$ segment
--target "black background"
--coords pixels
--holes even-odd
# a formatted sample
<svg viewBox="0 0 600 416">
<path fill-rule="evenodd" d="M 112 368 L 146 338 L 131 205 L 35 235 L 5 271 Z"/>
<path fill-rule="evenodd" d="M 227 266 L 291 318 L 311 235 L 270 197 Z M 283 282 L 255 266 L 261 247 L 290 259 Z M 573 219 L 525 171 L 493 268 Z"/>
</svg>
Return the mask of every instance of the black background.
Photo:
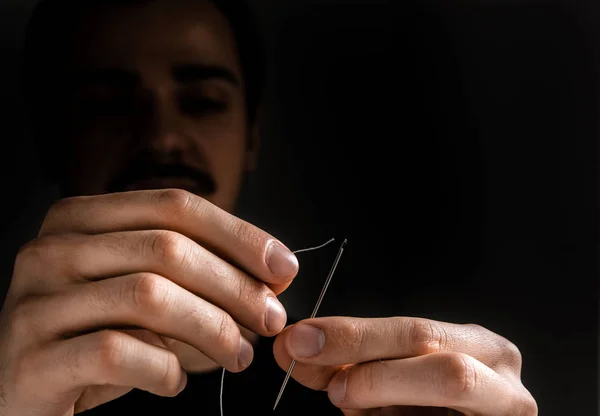
<svg viewBox="0 0 600 416">
<path fill-rule="evenodd" d="M 462 323 L 479 323 L 517 343 L 524 357 L 523 380 L 538 401 L 541 415 L 597 415 L 598 292 L 597 143 L 600 124 L 598 6 L 592 1 L 365 1 L 261 1 L 257 2 L 272 55 L 270 106 L 259 169 L 251 178 L 238 214 L 273 233 L 294 249 L 315 245 L 335 236 L 339 241 L 320 252 L 300 254 L 301 272 L 295 284 L 281 298 L 291 314 L 299 318 L 309 315 L 342 238 L 350 240 L 320 314 L 371 316 L 410 315 Z M 35 235 L 47 206 L 57 196 L 39 172 L 15 104 L 17 62 L 20 38 L 31 1 L 3 0 L 0 6 L 0 27 L 2 99 L 2 200 L 0 293 L 5 294 L 17 248 Z"/>
</svg>

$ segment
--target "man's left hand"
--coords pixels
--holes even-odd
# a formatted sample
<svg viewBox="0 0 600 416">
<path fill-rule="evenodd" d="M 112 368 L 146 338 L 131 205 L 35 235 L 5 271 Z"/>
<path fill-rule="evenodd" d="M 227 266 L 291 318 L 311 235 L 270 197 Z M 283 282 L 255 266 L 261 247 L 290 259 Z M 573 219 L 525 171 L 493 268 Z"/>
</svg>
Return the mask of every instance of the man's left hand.
<svg viewBox="0 0 600 416">
<path fill-rule="evenodd" d="M 293 358 L 298 361 L 291 377 L 310 389 L 328 391 L 329 399 L 348 416 L 387 415 L 446 415 L 459 413 L 470 416 L 537 416 L 537 403 L 521 382 L 521 354 L 516 346 L 503 337 L 477 325 L 461 325 L 408 317 L 376 318 L 325 317 L 305 320 L 287 328 L 278 335 L 274 345 L 275 360 L 286 372 Z"/>
</svg>

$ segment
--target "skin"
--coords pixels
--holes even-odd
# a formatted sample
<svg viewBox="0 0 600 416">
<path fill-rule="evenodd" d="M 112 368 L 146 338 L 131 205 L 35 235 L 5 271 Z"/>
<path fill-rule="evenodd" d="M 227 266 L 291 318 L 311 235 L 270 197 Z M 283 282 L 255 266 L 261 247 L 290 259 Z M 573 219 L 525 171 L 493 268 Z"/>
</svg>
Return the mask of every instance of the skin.
<svg viewBox="0 0 600 416">
<path fill-rule="evenodd" d="M 70 149 L 66 197 L 50 209 L 37 238 L 23 247 L 17 256 L 11 286 L 0 316 L 0 415 L 65 416 L 92 408 L 129 392 L 133 386 L 162 396 L 176 396 L 186 385 L 186 371 L 208 371 L 222 366 L 232 372 L 242 371 L 251 363 L 256 335 L 275 336 L 274 357 L 285 371 L 294 357 L 298 362 L 292 377 L 308 388 L 327 391 L 332 402 L 347 415 L 538 415 L 535 401 L 520 381 L 521 357 L 518 348 L 501 336 L 475 325 L 460 325 L 407 317 L 376 318 L 328 317 L 308 320 L 286 328 L 286 313 L 276 299 L 292 282 L 299 268 L 295 256 L 273 236 L 233 215 L 244 174 L 254 166 L 258 146 L 257 123 L 246 118 L 244 82 L 233 37 L 226 20 L 208 1 L 160 0 L 135 9 L 108 9 L 83 18 L 68 68 L 80 74 L 109 68 L 135 82 L 118 86 L 107 81 L 79 84 L 59 119 Z M 155 164 L 176 164 L 202 171 L 214 180 L 215 190 L 208 193 L 189 178 L 159 177 L 123 184 L 119 192 L 110 192 L 113 182 L 143 157 Z M 195 67 L 184 77 L 175 69 Z"/>
</svg>

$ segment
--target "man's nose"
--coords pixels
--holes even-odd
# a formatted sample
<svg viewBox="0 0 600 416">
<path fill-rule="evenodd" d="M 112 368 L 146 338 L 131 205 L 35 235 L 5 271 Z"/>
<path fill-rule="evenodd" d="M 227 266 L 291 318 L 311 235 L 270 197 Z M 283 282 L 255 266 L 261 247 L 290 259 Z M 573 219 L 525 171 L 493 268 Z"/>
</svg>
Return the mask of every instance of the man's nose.
<svg viewBox="0 0 600 416">
<path fill-rule="evenodd" d="M 141 122 L 140 131 L 140 138 L 144 147 L 150 148 L 153 152 L 167 154 L 184 151 L 191 147 L 190 138 L 186 136 L 185 131 L 186 119 L 178 110 L 177 103 L 168 97 L 154 94 L 149 97 L 147 97 Z"/>
</svg>

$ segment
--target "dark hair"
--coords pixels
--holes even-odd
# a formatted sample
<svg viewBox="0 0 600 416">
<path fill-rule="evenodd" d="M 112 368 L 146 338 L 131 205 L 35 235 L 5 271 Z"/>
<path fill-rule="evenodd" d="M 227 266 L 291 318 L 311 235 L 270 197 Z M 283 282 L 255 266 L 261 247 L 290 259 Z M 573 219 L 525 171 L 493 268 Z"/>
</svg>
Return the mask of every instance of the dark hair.
<svg viewBox="0 0 600 416">
<path fill-rule="evenodd" d="M 54 177 L 56 165 L 64 153 L 61 141 L 47 136 L 54 121 L 53 109 L 61 108 L 64 103 L 58 100 L 63 98 L 57 89 L 61 87 L 60 78 L 60 66 L 67 56 L 69 43 L 72 39 L 74 27 L 85 8 L 96 5 L 127 5 L 146 4 L 155 0 L 39 0 L 34 9 L 28 23 L 25 34 L 20 82 L 22 102 L 26 111 L 34 141 L 42 156 L 42 164 L 50 162 L 55 166 L 46 166 Z M 246 87 L 245 91 L 248 123 L 252 124 L 256 121 L 265 83 L 266 73 L 265 53 L 262 40 L 250 5 L 242 0 L 210 0 L 227 19 L 232 30 Z"/>
</svg>

